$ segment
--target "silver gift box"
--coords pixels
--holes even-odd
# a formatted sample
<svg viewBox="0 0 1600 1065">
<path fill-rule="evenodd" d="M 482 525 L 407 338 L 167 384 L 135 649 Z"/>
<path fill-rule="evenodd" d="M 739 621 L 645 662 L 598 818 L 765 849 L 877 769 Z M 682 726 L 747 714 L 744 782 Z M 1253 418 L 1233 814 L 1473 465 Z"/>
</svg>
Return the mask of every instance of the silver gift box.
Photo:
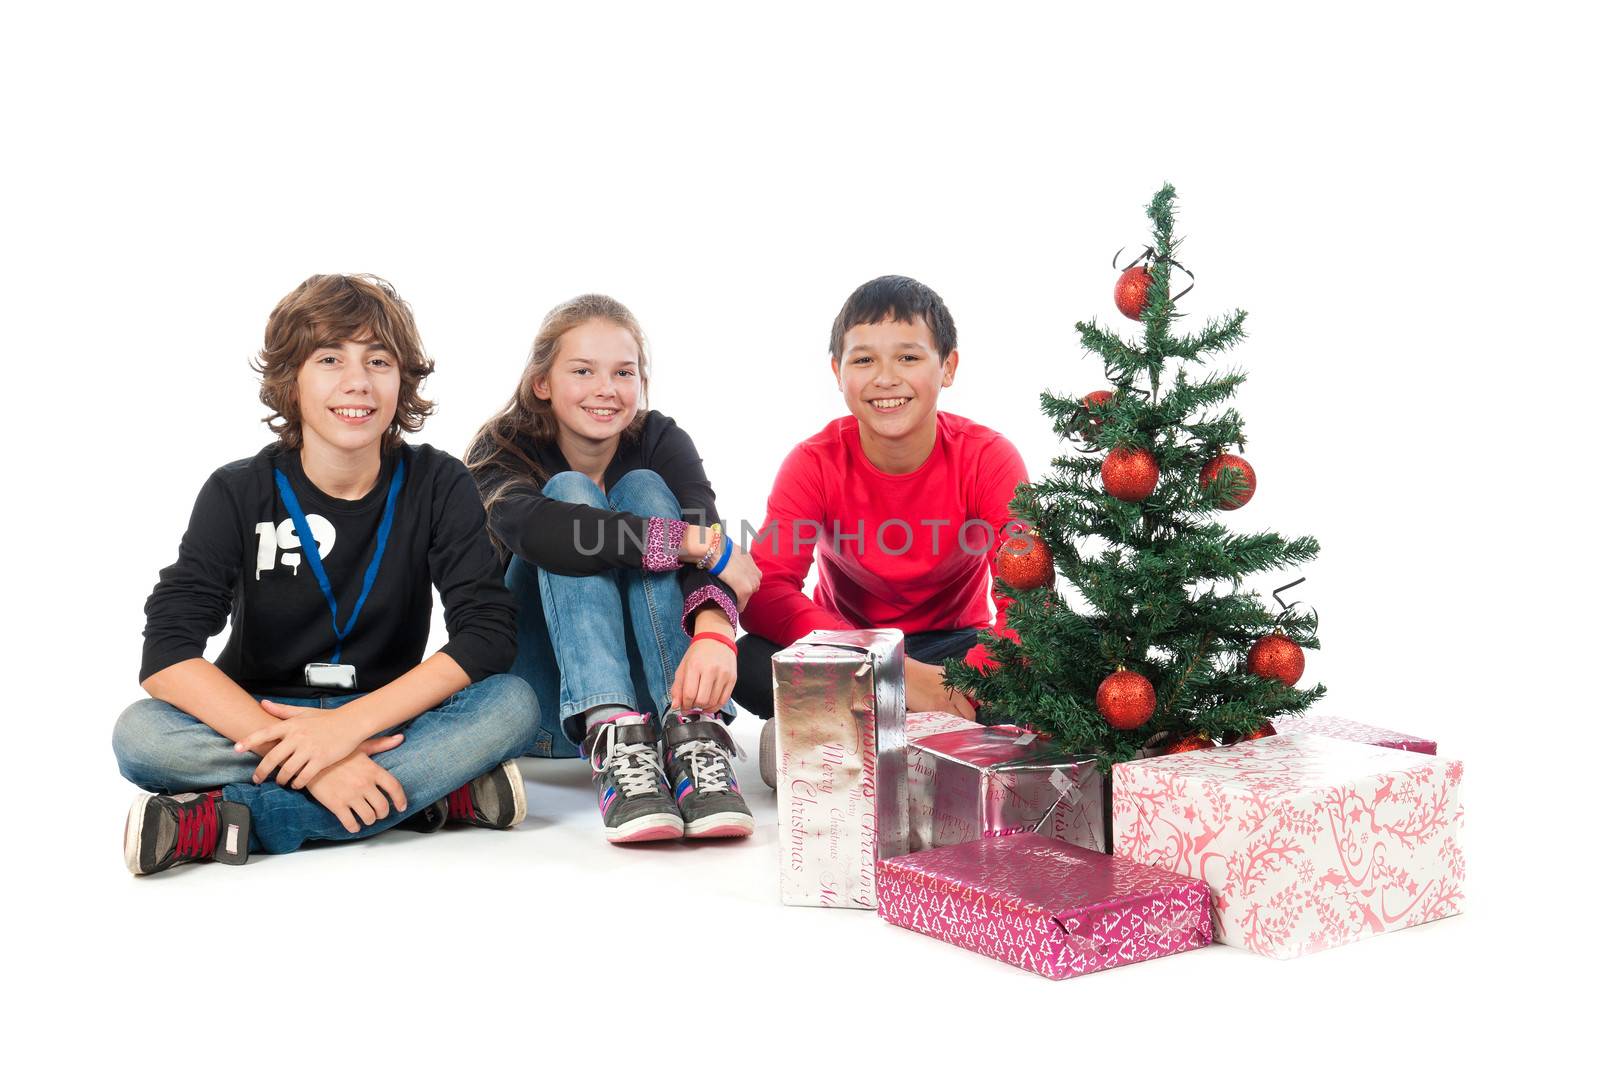
<svg viewBox="0 0 1600 1065">
<path fill-rule="evenodd" d="M 784 904 L 876 909 L 876 861 L 906 853 L 907 837 L 903 634 L 897 629 L 814 632 L 773 656 L 780 837 L 780 896 Z"/>
<path fill-rule="evenodd" d="M 910 850 L 918 851 L 1028 831 L 1105 853 L 1105 790 L 1093 758 L 1071 754 L 1037 734 L 1009 725 L 928 735 L 912 742 L 908 751 Z"/>
</svg>

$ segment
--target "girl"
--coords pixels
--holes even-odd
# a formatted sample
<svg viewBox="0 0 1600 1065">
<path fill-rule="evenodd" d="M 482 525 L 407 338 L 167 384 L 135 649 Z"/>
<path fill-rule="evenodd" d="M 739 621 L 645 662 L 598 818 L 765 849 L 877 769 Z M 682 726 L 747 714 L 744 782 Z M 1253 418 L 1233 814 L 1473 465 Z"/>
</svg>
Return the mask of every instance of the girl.
<svg viewBox="0 0 1600 1065">
<path fill-rule="evenodd" d="M 478 432 L 467 457 L 487 509 L 490 534 L 509 561 L 505 580 L 520 605 L 514 673 L 530 682 L 544 710 L 534 752 L 547 757 L 581 753 L 589 758 L 607 840 L 618 844 L 677 837 L 749 836 L 754 823 L 733 773 L 729 698 L 736 674 L 737 613 L 759 585 L 759 570 L 718 524 L 714 496 L 693 441 L 668 416 L 647 409 L 646 343 L 636 319 L 622 304 L 606 296 L 586 294 L 552 309 L 541 325 L 520 383 L 507 406 Z"/>
<path fill-rule="evenodd" d="M 200 492 L 177 556 L 148 599 L 141 682 L 151 697 L 127 708 L 114 729 L 113 748 L 126 779 L 152 792 L 136 799 L 125 824 L 125 860 L 134 874 L 154 873 L 177 863 L 214 859 L 239 865 L 252 849 L 283 853 L 313 839 L 347 839 L 383 831 L 401 821 L 428 831 L 448 820 L 506 829 L 523 819 L 526 799 L 514 758 L 530 747 L 537 710 L 527 684 L 504 673 L 515 653 L 514 607 L 503 585 L 472 481 L 459 461 L 428 446 L 402 443 L 401 433 L 418 430 L 433 407 L 418 391 L 431 370 L 408 307 L 387 283 L 371 276 L 313 276 L 282 300 L 270 316 L 257 368 L 277 440 L 256 455 L 218 468 Z M 442 594 L 449 641 L 424 661 L 434 587 Z M 202 657 L 207 641 L 231 619 L 229 640 L 214 665 Z"/>
</svg>

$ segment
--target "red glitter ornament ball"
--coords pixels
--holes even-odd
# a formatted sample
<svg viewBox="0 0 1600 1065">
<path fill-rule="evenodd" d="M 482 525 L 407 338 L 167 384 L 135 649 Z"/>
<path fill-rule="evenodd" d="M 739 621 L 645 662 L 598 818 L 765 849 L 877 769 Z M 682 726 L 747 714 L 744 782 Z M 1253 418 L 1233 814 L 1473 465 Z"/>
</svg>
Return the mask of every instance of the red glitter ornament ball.
<svg viewBox="0 0 1600 1065">
<path fill-rule="evenodd" d="M 1260 638 L 1249 650 L 1247 658 L 1247 669 L 1251 674 L 1277 680 L 1287 686 L 1295 685 L 1303 674 L 1305 663 L 1304 652 L 1298 645 L 1281 633 L 1276 632 Z"/>
<path fill-rule="evenodd" d="M 1106 407 L 1116 394 L 1109 390 L 1098 390 L 1086 394 L 1082 399 L 1082 407 L 1091 414 L 1090 423 L 1097 427 L 1102 424 L 1102 416 Z"/>
<path fill-rule="evenodd" d="M 1113 728 L 1126 730 L 1140 727 L 1149 720 L 1155 710 L 1155 692 L 1150 682 L 1139 674 L 1120 667 L 1116 672 L 1106 677 L 1098 686 L 1096 699 L 1099 712 Z"/>
<path fill-rule="evenodd" d="M 1153 455 L 1142 449 L 1116 448 L 1107 455 L 1102 464 L 1102 481 L 1109 494 L 1118 499 L 1129 502 L 1139 502 L 1149 497 L 1155 489 L 1159 475 L 1159 467 Z"/>
<path fill-rule="evenodd" d="M 1214 744 L 1209 738 L 1202 733 L 1195 733 L 1181 738 L 1163 747 L 1162 754 L 1173 754 L 1213 748 Z"/>
<path fill-rule="evenodd" d="M 1142 265 L 1131 267 L 1123 271 L 1115 285 L 1114 300 L 1120 312 L 1130 319 L 1139 320 L 1149 301 L 1148 290 L 1153 281 L 1153 276 L 1149 270 Z"/>
<path fill-rule="evenodd" d="M 1053 586 L 1055 577 L 1053 556 L 1047 546 L 1031 533 L 1009 538 L 998 554 L 996 564 L 998 574 L 1007 584 L 1019 590 L 1025 590 Z"/>
<path fill-rule="evenodd" d="M 1233 510 L 1243 506 L 1252 498 L 1257 486 L 1256 476 L 1251 466 L 1243 457 L 1231 454 L 1220 454 L 1208 461 L 1200 472 L 1199 481 L 1202 488 L 1208 487 L 1224 469 L 1237 469 L 1242 477 L 1242 484 L 1226 499 L 1219 504 L 1222 510 Z"/>
</svg>

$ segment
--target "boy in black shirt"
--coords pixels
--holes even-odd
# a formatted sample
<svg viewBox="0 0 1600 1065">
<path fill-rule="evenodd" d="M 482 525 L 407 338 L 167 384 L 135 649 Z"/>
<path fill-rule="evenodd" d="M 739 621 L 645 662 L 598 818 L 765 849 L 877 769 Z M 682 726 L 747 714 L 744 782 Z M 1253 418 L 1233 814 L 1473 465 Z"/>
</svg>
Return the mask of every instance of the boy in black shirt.
<svg viewBox="0 0 1600 1065">
<path fill-rule="evenodd" d="M 257 366 L 277 443 L 216 471 L 202 488 L 174 564 L 164 569 L 149 600 L 140 681 L 151 697 L 131 705 L 117 722 L 112 743 L 124 777 L 153 792 L 134 801 L 125 829 L 125 859 L 136 875 L 199 859 L 242 863 L 249 850 L 289 852 L 307 840 L 364 837 L 398 824 L 430 829 L 450 820 L 508 829 L 525 815 L 525 793 L 514 759 L 531 747 L 538 710 L 528 684 L 504 673 L 515 655 L 515 608 L 502 582 L 474 483 L 459 460 L 425 445 L 403 444 L 401 432 L 418 430 L 433 406 L 417 392 L 431 369 L 408 307 L 387 283 L 367 275 L 310 277 L 273 310 Z M 424 661 L 434 587 L 441 593 L 450 640 Z M 231 621 L 229 640 L 214 665 L 202 658 L 207 639 Z"/>
</svg>

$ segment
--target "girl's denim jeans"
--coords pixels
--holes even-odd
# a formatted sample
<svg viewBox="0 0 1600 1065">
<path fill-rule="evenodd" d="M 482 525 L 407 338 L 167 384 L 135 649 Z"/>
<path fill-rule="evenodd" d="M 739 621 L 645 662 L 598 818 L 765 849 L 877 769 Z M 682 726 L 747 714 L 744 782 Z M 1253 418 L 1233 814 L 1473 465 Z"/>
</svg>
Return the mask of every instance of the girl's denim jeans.
<svg viewBox="0 0 1600 1065">
<path fill-rule="evenodd" d="M 559 575 L 514 556 L 505 579 L 518 603 L 518 650 L 512 673 L 527 681 L 537 696 L 541 714 L 530 754 L 546 757 L 576 757 L 582 740 L 584 712 L 597 706 L 614 705 L 659 718 L 666 709 L 671 682 L 690 643 L 682 621 L 683 599 L 676 571 L 652 573 L 639 569 L 617 569 L 581 577 Z M 681 518 L 680 505 L 662 478 L 651 470 L 633 470 L 621 477 L 607 494 L 585 475 L 569 470 L 551 477 L 542 491 L 550 498 L 648 517 Z"/>
</svg>

